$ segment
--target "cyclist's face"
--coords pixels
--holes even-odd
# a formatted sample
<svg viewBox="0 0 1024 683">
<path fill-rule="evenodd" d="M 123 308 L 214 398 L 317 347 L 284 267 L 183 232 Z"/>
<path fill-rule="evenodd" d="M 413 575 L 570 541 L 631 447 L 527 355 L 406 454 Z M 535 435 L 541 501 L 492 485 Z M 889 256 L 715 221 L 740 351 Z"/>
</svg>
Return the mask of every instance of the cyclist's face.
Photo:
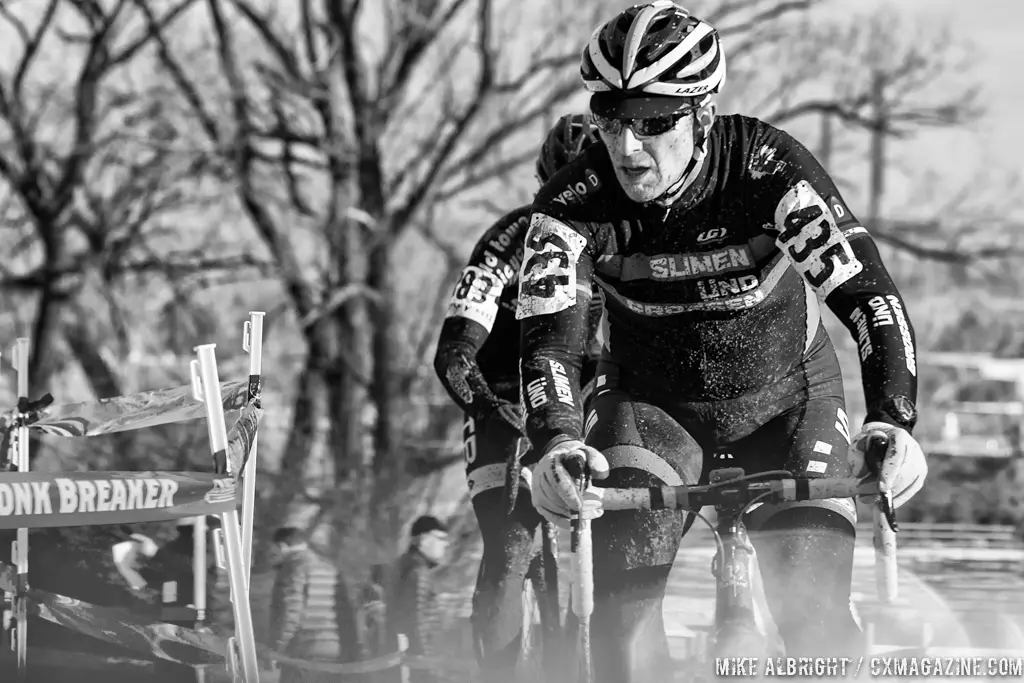
<svg viewBox="0 0 1024 683">
<path fill-rule="evenodd" d="M 638 125 L 621 125 L 615 134 L 600 129 L 600 134 L 606 145 L 618 180 L 626 195 L 635 202 L 642 203 L 659 198 L 675 183 L 681 178 L 694 153 L 693 117 L 692 112 L 678 120 L 672 128 L 660 134 L 647 136 L 638 135 L 633 128 L 644 129 Z"/>
</svg>

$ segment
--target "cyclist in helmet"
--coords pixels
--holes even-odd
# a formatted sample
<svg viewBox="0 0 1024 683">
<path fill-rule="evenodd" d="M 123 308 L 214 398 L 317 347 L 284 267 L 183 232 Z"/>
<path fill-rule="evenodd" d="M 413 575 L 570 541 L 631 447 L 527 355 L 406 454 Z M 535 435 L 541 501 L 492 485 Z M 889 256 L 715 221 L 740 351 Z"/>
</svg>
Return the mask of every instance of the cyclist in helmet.
<svg viewBox="0 0 1024 683">
<path fill-rule="evenodd" d="M 738 115 L 716 115 L 715 95 L 726 80 L 724 45 L 713 27 L 667 0 L 628 7 L 594 32 L 582 55 L 581 73 L 601 140 L 548 180 L 535 198 L 522 266 L 518 315 L 522 323 L 522 382 L 544 388 L 527 406 L 527 432 L 534 449 L 544 454 L 533 473 L 533 503 L 544 516 L 563 526 L 582 500 L 563 464 L 567 456 L 584 455 L 597 486 L 679 485 L 706 482 L 710 469 L 736 466 L 750 473 L 782 469 L 804 478 L 864 473 L 864 436 L 879 431 L 891 437 L 883 478 L 899 506 L 921 489 L 928 467 L 914 436 L 917 386 L 915 338 L 905 306 L 867 230 L 861 226 L 824 169 L 798 140 L 762 121 Z M 762 570 L 770 611 L 790 655 L 849 655 L 861 638 L 850 604 L 856 511 L 852 499 L 832 500 L 755 508 L 747 519 Z M 596 682 L 652 681 L 671 666 L 660 612 L 679 540 L 694 518 L 671 510 L 604 512 L 593 489 L 583 513 L 594 518 L 595 607 L 592 626 Z M 821 319 L 821 301 L 844 323 L 859 346 L 867 419 L 851 442 L 839 362 Z M 608 338 L 585 422 L 576 389 L 579 351 L 588 312 L 586 296 L 595 281 L 604 292 Z M 718 634 L 725 645 L 757 636 L 754 623 L 743 632 Z M 570 381 L 561 383 L 552 368 L 566 369 Z"/>
<path fill-rule="evenodd" d="M 509 454 L 518 454 L 523 433 L 519 369 L 519 324 L 515 318 L 519 271 L 532 207 L 524 205 L 501 218 L 480 237 L 455 286 L 440 335 L 433 367 L 449 395 L 464 410 L 464 447 L 468 485 L 483 541 L 483 555 L 474 598 L 472 622 L 480 667 L 495 680 L 511 674 L 517 662 L 522 616 L 521 592 L 530 557 L 535 533 L 541 519 L 530 502 L 529 469 L 521 472 L 514 510 L 510 516 L 502 502 Z M 597 140 L 589 116 L 574 114 L 561 117 L 546 136 L 537 161 L 536 171 L 541 184 Z M 590 347 L 586 351 L 588 375 L 593 375 L 600 349 L 596 331 L 602 313 L 600 294 L 591 300 L 588 316 Z M 532 385 L 523 389 L 527 402 L 543 399 L 541 388 Z M 575 378 L 585 386 L 589 379 L 577 370 Z"/>
</svg>

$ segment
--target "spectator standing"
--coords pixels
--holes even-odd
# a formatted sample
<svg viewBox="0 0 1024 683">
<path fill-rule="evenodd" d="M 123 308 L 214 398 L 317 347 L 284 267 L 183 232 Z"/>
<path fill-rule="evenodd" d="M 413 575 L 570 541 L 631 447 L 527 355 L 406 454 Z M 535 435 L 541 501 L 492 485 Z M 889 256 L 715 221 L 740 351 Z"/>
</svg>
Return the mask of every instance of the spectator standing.
<svg viewBox="0 0 1024 683">
<path fill-rule="evenodd" d="M 151 556 L 147 557 L 152 550 L 152 540 L 137 534 L 131 539 L 132 543 L 126 552 L 122 544 L 115 546 L 115 560 L 121 572 L 135 588 L 142 588 L 136 583 L 139 576 L 144 582 L 143 587 L 159 592 L 160 609 L 158 618 L 162 622 L 191 629 L 196 628 L 196 611 L 194 601 L 194 527 L 197 517 L 185 517 L 176 521 L 177 536 L 160 547 Z M 156 678 L 161 683 L 195 683 L 197 676 L 193 667 L 158 657 L 155 661 Z M 137 571 L 131 571 L 135 562 L 139 563 Z"/>
<path fill-rule="evenodd" d="M 371 567 L 369 580 L 363 587 L 360 597 L 361 613 L 361 623 L 363 627 L 364 641 L 364 648 L 368 658 L 376 658 L 394 650 L 389 646 L 386 622 L 387 607 L 386 602 L 386 587 L 387 583 L 386 574 L 387 567 L 382 564 L 376 564 Z"/>
<path fill-rule="evenodd" d="M 394 573 L 395 579 L 388 602 L 388 626 L 393 639 L 397 634 L 404 634 L 408 637 L 409 654 L 431 656 L 438 656 L 436 645 L 442 624 L 442 616 L 437 597 L 435 582 L 435 570 L 446 560 L 449 542 L 447 527 L 434 516 L 419 516 L 410 529 L 410 546 L 399 559 Z M 410 678 L 415 681 L 432 681 L 437 679 L 431 674 L 421 671 L 412 671 Z"/>
<path fill-rule="evenodd" d="M 283 527 L 275 531 L 273 557 L 276 573 L 272 596 L 270 619 L 270 647 L 276 652 L 298 659 L 326 662 L 346 662 L 361 659 L 361 651 L 353 606 L 349 598 L 347 587 L 336 566 L 309 547 L 301 531 L 293 527 Z M 336 674 L 322 673 L 282 664 L 279 683 L 333 683 L 343 679 Z"/>
</svg>

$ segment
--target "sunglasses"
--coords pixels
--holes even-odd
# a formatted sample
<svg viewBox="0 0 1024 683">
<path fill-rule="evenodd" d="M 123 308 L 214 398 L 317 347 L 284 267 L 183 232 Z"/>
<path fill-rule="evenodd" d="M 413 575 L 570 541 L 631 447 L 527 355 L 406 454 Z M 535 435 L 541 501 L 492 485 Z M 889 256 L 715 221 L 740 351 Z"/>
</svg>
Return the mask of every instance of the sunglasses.
<svg viewBox="0 0 1024 683">
<path fill-rule="evenodd" d="M 622 131 L 624 126 L 628 126 L 638 138 L 645 138 L 657 136 L 666 133 L 674 128 L 679 121 L 693 113 L 699 108 L 695 106 L 684 109 L 671 114 L 653 117 L 637 118 L 611 118 L 593 114 L 593 120 L 596 126 L 601 132 L 612 136 L 617 135 Z"/>
</svg>

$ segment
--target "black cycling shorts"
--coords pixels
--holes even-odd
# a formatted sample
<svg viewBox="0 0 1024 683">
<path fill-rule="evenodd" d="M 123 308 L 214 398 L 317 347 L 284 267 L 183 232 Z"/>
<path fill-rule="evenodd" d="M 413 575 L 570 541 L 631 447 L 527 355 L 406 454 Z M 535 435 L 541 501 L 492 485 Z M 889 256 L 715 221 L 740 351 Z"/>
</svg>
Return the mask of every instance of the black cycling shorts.
<svg viewBox="0 0 1024 683">
<path fill-rule="evenodd" d="M 788 470 L 795 476 L 811 478 L 849 476 L 851 472 L 846 456 L 851 434 L 845 408 L 841 371 L 834 350 L 824 331 L 820 331 L 802 363 L 793 372 L 757 393 L 728 400 L 701 402 L 672 399 L 651 390 L 649 383 L 642 387 L 630 382 L 628 374 L 607 361 L 599 369 L 586 420 L 586 443 L 604 452 L 614 473 L 611 480 L 596 485 L 631 486 L 652 484 L 651 475 L 665 485 L 707 483 L 711 469 L 741 467 L 746 474 L 778 469 Z M 850 499 L 790 503 L 784 507 L 809 506 L 830 508 L 855 523 L 855 506 Z M 749 522 L 753 528 L 779 508 L 762 506 L 752 511 Z"/>
<path fill-rule="evenodd" d="M 511 454 L 519 455 L 528 442 L 517 431 L 502 420 L 495 418 L 475 419 L 466 415 L 463 424 L 463 450 L 466 467 L 467 484 L 472 498 L 488 490 L 504 488 L 507 464 Z M 502 399 L 519 403 L 518 379 L 491 383 L 492 391 Z M 524 469 L 520 477 L 520 486 L 529 487 L 530 472 Z"/>
</svg>

